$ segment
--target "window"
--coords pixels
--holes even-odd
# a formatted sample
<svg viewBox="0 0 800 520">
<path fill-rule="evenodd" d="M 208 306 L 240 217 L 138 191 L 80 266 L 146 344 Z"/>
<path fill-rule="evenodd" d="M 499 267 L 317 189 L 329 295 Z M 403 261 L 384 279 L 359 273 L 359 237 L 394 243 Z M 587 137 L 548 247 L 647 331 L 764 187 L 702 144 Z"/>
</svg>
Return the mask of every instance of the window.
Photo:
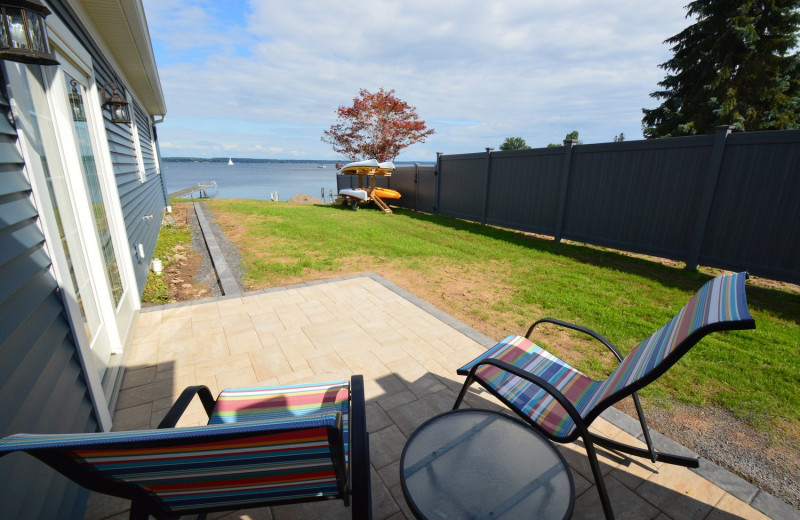
<svg viewBox="0 0 800 520">
<path fill-rule="evenodd" d="M 64 73 L 67 89 L 73 130 L 80 160 L 81 169 L 86 182 L 94 222 L 94 226 L 101 249 L 106 276 L 115 305 L 120 303 L 124 289 L 120 275 L 102 192 L 98 177 L 97 168 L 86 116 L 86 112 L 84 104 L 85 94 L 84 86 L 68 74 Z"/>
<path fill-rule="evenodd" d="M 131 118 L 131 130 L 136 158 L 137 164 L 137 172 L 140 183 L 145 183 L 147 176 L 142 153 L 142 149 L 140 141 L 139 130 L 137 122 L 137 111 L 132 102 L 130 106 Z M 130 98 L 128 100 L 130 103 Z"/>
</svg>

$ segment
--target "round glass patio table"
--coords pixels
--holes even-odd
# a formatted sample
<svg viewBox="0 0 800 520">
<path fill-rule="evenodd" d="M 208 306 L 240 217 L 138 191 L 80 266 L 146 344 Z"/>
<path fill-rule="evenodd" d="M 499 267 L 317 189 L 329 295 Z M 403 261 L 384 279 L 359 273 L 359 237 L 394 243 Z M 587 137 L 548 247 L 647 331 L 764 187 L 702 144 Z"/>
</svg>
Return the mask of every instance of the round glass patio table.
<svg viewBox="0 0 800 520">
<path fill-rule="evenodd" d="M 574 485 L 571 473 L 563 457 L 546 438 L 521 421 L 493 411 L 468 409 L 452 411 L 436 416 L 420 426 L 407 441 L 400 462 L 400 475 L 404 496 L 416 517 L 426 519 L 519 519 L 524 518 L 567 519 L 572 516 L 574 500 Z"/>
</svg>

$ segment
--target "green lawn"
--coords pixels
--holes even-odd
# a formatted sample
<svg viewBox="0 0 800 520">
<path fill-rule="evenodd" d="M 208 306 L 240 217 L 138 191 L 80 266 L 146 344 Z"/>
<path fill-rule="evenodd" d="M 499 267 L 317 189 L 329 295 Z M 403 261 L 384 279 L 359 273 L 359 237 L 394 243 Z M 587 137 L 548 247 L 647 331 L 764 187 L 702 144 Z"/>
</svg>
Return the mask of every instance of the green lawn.
<svg viewBox="0 0 800 520">
<path fill-rule="evenodd" d="M 366 209 L 356 212 L 336 206 L 316 206 L 254 201 L 214 200 L 209 202 L 219 222 L 242 250 L 249 287 L 265 287 L 356 272 L 373 271 L 388 277 L 401 286 L 411 286 L 425 299 L 492 337 L 525 331 L 530 322 L 542 316 L 556 317 L 595 329 L 616 344 L 624 354 L 667 321 L 711 275 L 581 245 L 568 244 L 448 218 L 398 210 L 392 216 Z M 717 333 L 706 337 L 661 379 L 641 392 L 645 400 L 721 406 L 765 431 L 798 439 L 800 400 L 800 294 L 788 290 L 770 289 L 750 284 L 747 297 L 758 328 L 753 331 Z M 550 333 L 539 342 L 595 377 L 612 367 L 610 354 L 581 338 L 564 337 Z"/>
</svg>

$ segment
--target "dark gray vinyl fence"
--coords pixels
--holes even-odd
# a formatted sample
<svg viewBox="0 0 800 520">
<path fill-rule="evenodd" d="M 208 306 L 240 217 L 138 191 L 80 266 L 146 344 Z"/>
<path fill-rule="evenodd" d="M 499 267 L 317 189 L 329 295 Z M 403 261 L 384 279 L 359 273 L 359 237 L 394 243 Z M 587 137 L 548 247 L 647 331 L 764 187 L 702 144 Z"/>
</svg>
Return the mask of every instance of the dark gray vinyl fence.
<svg viewBox="0 0 800 520">
<path fill-rule="evenodd" d="M 733 133 L 723 126 L 713 135 L 576 146 L 568 141 L 563 147 L 504 152 L 490 152 L 440 156 L 435 172 L 421 174 L 422 167 L 399 167 L 390 179 L 391 187 L 403 193 L 398 206 L 546 235 L 683 261 L 691 268 L 699 264 L 733 270 L 748 270 L 751 274 L 800 284 L 800 131 Z"/>
<path fill-rule="evenodd" d="M 392 177 L 376 177 L 376 186 L 394 189 L 401 193 L 401 199 L 391 201 L 391 205 L 429 213 L 436 213 L 436 166 L 424 166 L 416 164 L 414 165 L 397 167 Z M 338 174 L 337 179 L 337 189 L 354 188 L 358 185 L 358 176 Z"/>
</svg>

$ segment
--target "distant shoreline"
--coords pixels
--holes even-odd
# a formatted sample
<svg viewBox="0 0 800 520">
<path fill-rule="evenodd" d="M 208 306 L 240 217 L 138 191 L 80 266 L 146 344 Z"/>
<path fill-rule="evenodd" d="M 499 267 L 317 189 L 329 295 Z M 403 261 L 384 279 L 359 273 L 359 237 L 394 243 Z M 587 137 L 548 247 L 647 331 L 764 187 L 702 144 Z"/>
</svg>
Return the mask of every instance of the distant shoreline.
<svg viewBox="0 0 800 520">
<path fill-rule="evenodd" d="M 161 162 L 192 162 L 215 163 L 223 163 L 227 164 L 228 160 L 232 159 L 234 163 L 303 163 L 324 164 L 345 163 L 349 161 L 343 159 L 337 160 L 305 159 L 264 159 L 227 157 L 223 158 L 208 158 L 186 157 L 163 157 Z M 416 163 L 423 165 L 432 165 L 436 162 L 424 161 L 395 161 L 395 165 L 412 165 Z"/>
</svg>

